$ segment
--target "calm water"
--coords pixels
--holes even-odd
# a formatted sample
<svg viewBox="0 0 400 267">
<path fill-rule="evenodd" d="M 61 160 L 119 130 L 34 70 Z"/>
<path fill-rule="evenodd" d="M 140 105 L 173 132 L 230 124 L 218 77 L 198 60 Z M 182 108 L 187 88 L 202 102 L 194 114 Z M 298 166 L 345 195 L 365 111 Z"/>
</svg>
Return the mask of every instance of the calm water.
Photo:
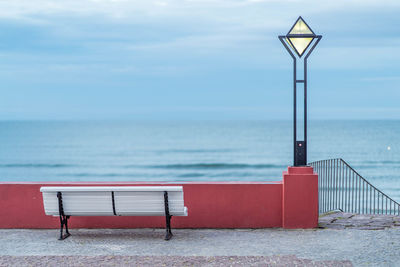
<svg viewBox="0 0 400 267">
<path fill-rule="evenodd" d="M 290 121 L 263 121 L 255 122 L 243 121 L 221 122 L 138 122 L 130 121 L 108 122 L 0 122 L 0 181 L 198 181 L 224 181 L 233 180 L 268 181 L 281 180 L 283 170 L 292 163 L 292 125 Z M 309 121 L 309 161 L 339 157 L 345 160 L 371 182 L 390 196 L 400 201 L 400 121 Z"/>
</svg>

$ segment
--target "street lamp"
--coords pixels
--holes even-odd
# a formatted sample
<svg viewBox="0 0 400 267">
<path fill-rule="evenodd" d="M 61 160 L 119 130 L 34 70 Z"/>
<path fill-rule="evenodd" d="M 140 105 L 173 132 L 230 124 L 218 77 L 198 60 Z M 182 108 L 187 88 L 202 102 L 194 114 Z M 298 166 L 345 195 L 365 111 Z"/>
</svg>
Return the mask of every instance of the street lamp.
<svg viewBox="0 0 400 267">
<path fill-rule="evenodd" d="M 321 39 L 322 35 L 316 35 L 311 29 L 301 16 L 300 16 L 285 36 L 278 36 L 280 40 L 293 59 L 294 74 L 293 78 L 294 90 L 294 166 L 303 166 L 307 165 L 307 60 L 309 56 Z M 296 101 L 297 97 L 297 84 L 301 82 L 304 86 L 304 141 L 297 141 L 297 105 Z M 304 58 L 304 79 L 297 79 L 297 57 L 300 59 L 308 49 L 308 51 Z"/>
</svg>

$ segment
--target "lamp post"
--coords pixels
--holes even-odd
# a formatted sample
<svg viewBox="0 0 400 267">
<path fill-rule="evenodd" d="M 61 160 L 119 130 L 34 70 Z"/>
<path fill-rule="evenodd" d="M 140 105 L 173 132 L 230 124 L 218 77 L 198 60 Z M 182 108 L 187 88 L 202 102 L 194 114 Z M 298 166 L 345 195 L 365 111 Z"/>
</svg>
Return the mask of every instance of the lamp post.
<svg viewBox="0 0 400 267">
<path fill-rule="evenodd" d="M 294 114 L 293 112 L 294 120 L 294 166 L 303 166 L 307 165 L 307 60 L 311 53 L 323 36 L 315 34 L 304 20 L 300 16 L 285 36 L 278 36 L 280 40 L 292 58 L 294 71 L 293 75 L 294 101 Z M 301 83 L 304 85 L 304 140 L 297 141 L 297 84 Z M 303 79 L 297 79 L 297 59 L 301 59 L 301 58 L 307 50 L 308 51 L 304 58 L 304 75 Z"/>
</svg>

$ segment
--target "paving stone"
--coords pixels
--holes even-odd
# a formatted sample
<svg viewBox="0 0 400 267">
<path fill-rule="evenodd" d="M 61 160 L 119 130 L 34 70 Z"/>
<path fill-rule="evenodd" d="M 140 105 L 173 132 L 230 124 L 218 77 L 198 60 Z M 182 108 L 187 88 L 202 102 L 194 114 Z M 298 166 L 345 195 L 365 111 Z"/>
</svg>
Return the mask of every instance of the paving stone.
<svg viewBox="0 0 400 267">
<path fill-rule="evenodd" d="M 371 225 L 367 226 L 362 226 L 356 228 L 359 230 L 383 230 L 386 228 L 383 226 L 376 226 Z"/>
<path fill-rule="evenodd" d="M 372 216 L 371 218 L 371 215 L 356 215 L 352 217 L 351 216 L 351 220 L 359 221 L 358 220 L 364 221 L 367 220 L 371 220 Z"/>
<path fill-rule="evenodd" d="M 325 225 L 322 227 L 329 229 L 345 229 L 345 226 L 341 224 L 331 224 L 329 225 Z"/>
<path fill-rule="evenodd" d="M 338 212 L 338 214 L 337 212 L 338 217 L 347 218 L 347 219 L 355 216 L 355 214 L 351 213 Z"/>
</svg>

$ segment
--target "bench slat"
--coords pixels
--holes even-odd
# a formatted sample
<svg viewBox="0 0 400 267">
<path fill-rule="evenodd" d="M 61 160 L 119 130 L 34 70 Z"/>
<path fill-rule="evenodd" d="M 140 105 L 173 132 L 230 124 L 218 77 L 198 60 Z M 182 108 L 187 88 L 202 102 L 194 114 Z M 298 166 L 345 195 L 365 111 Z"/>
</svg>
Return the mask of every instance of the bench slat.
<svg viewBox="0 0 400 267">
<path fill-rule="evenodd" d="M 114 192 L 115 203 L 115 207 L 117 214 L 129 216 L 142 212 L 151 211 L 158 214 L 165 214 L 164 203 L 164 192 L 135 192 L 135 194 L 131 194 L 131 192 Z M 169 210 L 171 215 L 183 215 L 184 209 L 183 192 L 168 192 Z"/>
</svg>

